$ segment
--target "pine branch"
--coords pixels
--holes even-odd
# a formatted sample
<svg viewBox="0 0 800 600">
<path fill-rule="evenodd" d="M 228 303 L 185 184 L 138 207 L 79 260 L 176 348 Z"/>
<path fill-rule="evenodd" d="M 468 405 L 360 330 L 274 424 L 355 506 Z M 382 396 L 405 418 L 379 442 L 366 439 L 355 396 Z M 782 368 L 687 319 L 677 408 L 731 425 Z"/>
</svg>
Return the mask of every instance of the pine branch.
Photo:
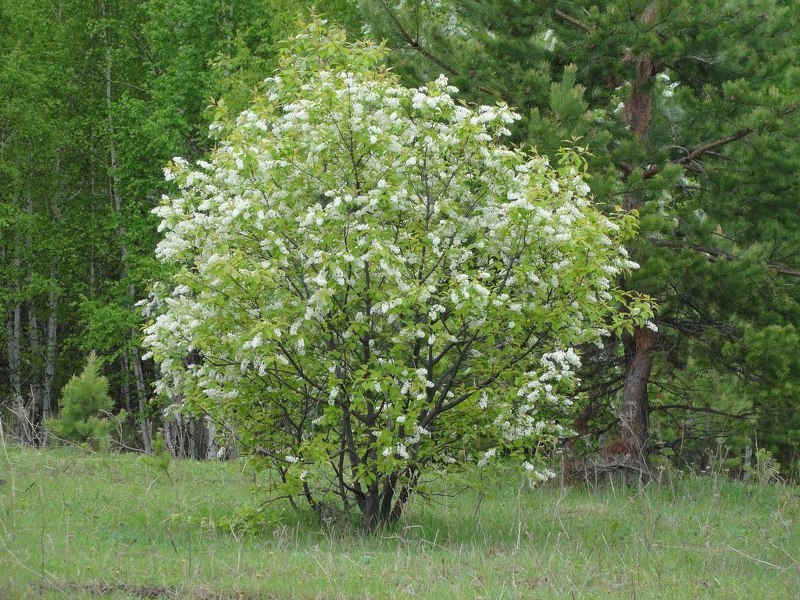
<svg viewBox="0 0 800 600">
<path fill-rule="evenodd" d="M 379 0 L 384 11 L 395 26 L 407 45 L 438 66 L 443 69 L 452 76 L 457 76 L 458 72 L 441 59 L 430 52 L 420 44 L 418 40 L 413 38 L 400 21 L 397 16 L 388 5 L 386 0 Z"/>
<path fill-rule="evenodd" d="M 400 36 L 409 47 L 453 77 L 464 77 L 464 74 L 460 72 L 454 67 L 445 62 L 442 58 L 434 54 L 420 43 L 418 39 L 414 38 L 403 25 L 397 15 L 388 5 L 387 0 L 379 0 L 383 10 L 396 28 Z M 490 96 L 498 98 L 511 107 L 511 102 L 507 99 L 501 91 L 492 89 L 480 84 L 477 87 L 480 91 Z"/>
<path fill-rule="evenodd" d="M 704 154 L 720 147 L 739 140 L 745 137 L 754 131 L 750 126 L 739 130 L 735 133 L 725 137 L 703 145 L 697 148 L 684 157 L 675 161 L 678 164 L 688 164 L 699 158 Z"/>
<path fill-rule="evenodd" d="M 754 127 L 744 127 L 732 134 L 706 143 L 696 148 L 683 157 L 672 161 L 673 164 L 682 165 L 688 165 L 696 161 L 715 150 L 742 139 L 754 132 L 759 131 Z M 642 178 L 645 180 L 650 179 L 659 173 L 664 167 L 659 165 L 651 167 L 644 171 Z M 784 117 L 800 110 L 800 105 L 796 105 L 777 112 L 775 116 Z M 625 170 L 626 174 L 624 178 L 625 180 L 632 170 Z"/>
<path fill-rule="evenodd" d="M 732 261 L 740 258 L 725 251 L 697 244 L 684 243 L 667 240 L 648 238 L 649 243 L 657 247 L 665 247 L 679 249 L 691 250 L 699 254 L 705 255 L 712 261 L 720 260 Z M 792 277 L 800 278 L 800 271 L 786 266 L 774 263 L 766 263 L 766 267 L 772 271 L 779 274 Z"/>
<path fill-rule="evenodd" d="M 788 276 L 800 278 L 800 271 L 783 266 L 775 264 L 767 264 L 769 268 L 777 273 Z"/>
<path fill-rule="evenodd" d="M 685 156 L 673 161 L 673 164 L 682 165 L 687 165 L 699 159 L 705 154 L 710 152 L 716 149 L 742 139 L 756 130 L 750 126 L 739 130 L 735 133 L 704 144 L 694 149 Z M 646 180 L 651 178 L 658 174 L 662 170 L 662 166 L 659 165 L 648 168 L 643 174 L 642 178 Z"/>
<path fill-rule="evenodd" d="M 671 404 L 667 405 L 656 405 L 651 407 L 650 412 L 672 410 L 684 410 L 704 413 L 721 416 L 729 418 L 745 420 L 755 415 L 755 411 L 747 411 L 736 413 L 732 413 L 701 406 L 695 406 L 687 404 Z"/>
<path fill-rule="evenodd" d="M 554 9 L 555 16 L 564 21 L 574 26 L 588 34 L 592 34 L 594 31 L 590 26 L 584 23 L 578 19 L 558 9 Z"/>
</svg>

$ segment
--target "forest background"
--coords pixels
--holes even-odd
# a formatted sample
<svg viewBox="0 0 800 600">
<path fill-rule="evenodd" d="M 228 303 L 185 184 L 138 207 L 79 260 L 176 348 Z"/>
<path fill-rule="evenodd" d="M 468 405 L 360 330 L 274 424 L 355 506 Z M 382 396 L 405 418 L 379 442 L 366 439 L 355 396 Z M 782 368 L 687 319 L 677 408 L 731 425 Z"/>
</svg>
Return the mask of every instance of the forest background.
<svg viewBox="0 0 800 600">
<path fill-rule="evenodd" d="M 800 129 L 800 7 L 775 0 L 722 3 L 711 1 L 516 2 L 512 0 L 450 1 L 320 0 L 314 9 L 358 37 L 387 39 L 391 66 L 412 86 L 445 74 L 469 103 L 507 102 L 524 116 L 513 131 L 513 141 L 552 157 L 565 145 L 583 149 L 589 164 L 590 182 L 598 207 L 638 212 L 639 234 L 629 250 L 642 267 L 621 284 L 630 291 L 649 294 L 658 303 L 657 332 L 643 327 L 584 352 L 583 401 L 575 407 L 574 428 L 591 450 L 616 438 L 629 453 L 702 469 L 711 454 L 733 457 L 753 445 L 772 451 L 787 476 L 797 472 L 800 348 L 800 263 L 798 174 Z M 213 448 L 202 418 L 163 415 L 159 404 L 150 402 L 154 371 L 141 346 L 143 319 L 135 305 L 164 274 L 153 254 L 159 235 L 152 211 L 168 188 L 162 169 L 174 155 L 200 159 L 216 142 L 207 127 L 215 117 L 245 109 L 252 89 L 274 70 L 280 45 L 309 14 L 312 3 L 283 0 L 55 1 L 16 3 L 0 1 L 0 299 L 4 326 L 0 331 L 0 415 L 28 442 L 42 442 L 42 421 L 58 412 L 59 392 L 95 350 L 111 383 L 114 411 L 127 410 L 126 445 L 152 451 L 154 430 L 162 427 L 174 454 L 204 458 Z M 576 453 L 579 438 L 564 441 Z"/>
</svg>

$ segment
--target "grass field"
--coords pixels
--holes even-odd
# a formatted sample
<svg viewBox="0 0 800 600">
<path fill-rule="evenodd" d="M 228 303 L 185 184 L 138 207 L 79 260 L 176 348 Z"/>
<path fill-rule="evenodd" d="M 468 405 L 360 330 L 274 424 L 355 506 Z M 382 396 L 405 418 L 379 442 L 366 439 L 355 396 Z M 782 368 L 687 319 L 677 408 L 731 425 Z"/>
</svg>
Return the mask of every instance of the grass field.
<svg viewBox="0 0 800 600">
<path fill-rule="evenodd" d="M 254 505 L 253 485 L 258 477 L 241 462 L 177 462 L 169 469 L 173 482 L 133 455 L 98 455 L 65 450 L 35 450 L 7 447 L 0 458 L 0 599 L 35 598 L 271 598 L 275 600 L 357 598 L 506 599 L 521 598 L 800 598 L 800 498 L 796 489 L 773 485 L 761 486 L 730 482 L 720 478 L 666 477 L 664 483 L 639 490 L 606 485 L 598 489 L 546 486 L 532 490 L 501 469 L 491 472 L 483 496 L 474 491 L 439 497 L 436 503 L 413 502 L 399 527 L 368 538 L 341 528 L 325 527 L 287 512 L 262 531 L 246 534 L 218 525 L 243 505 Z M 456 486 L 455 481 L 438 483 L 445 494 Z"/>
</svg>

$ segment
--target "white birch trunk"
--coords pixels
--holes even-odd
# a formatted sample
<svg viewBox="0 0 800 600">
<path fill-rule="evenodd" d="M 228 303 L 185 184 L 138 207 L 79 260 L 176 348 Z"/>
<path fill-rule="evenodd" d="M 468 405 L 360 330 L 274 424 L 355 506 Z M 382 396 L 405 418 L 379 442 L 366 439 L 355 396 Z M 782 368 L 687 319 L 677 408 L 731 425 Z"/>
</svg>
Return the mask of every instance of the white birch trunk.
<svg viewBox="0 0 800 600">
<path fill-rule="evenodd" d="M 120 222 L 118 233 L 120 240 L 120 256 L 122 267 L 122 275 L 125 279 L 129 273 L 128 247 L 126 240 L 126 231 L 123 219 L 123 200 L 121 196 L 118 172 L 119 167 L 114 136 L 114 129 L 112 83 L 113 63 L 112 48 L 109 31 L 106 27 L 104 31 L 104 36 L 106 63 L 105 70 L 107 121 L 109 133 L 109 151 L 111 166 L 111 185 L 110 194 Z M 147 393 L 139 350 L 135 342 L 132 344 L 131 359 L 133 368 L 140 413 L 141 430 L 143 447 L 146 452 L 151 453 L 153 448 L 152 439 L 152 425 L 146 417 Z M 128 288 L 129 296 L 129 309 L 133 310 L 136 298 L 134 285 L 130 284 Z M 103 16 L 108 18 L 108 10 L 104 0 L 100 0 L 99 5 Z M 130 333 L 132 341 L 136 336 L 136 330 L 132 329 Z"/>
<path fill-rule="evenodd" d="M 59 295 L 57 289 L 53 289 L 49 292 L 48 301 L 48 305 L 47 338 L 45 356 L 45 365 L 43 385 L 42 412 L 42 419 L 50 418 L 52 410 L 51 403 L 52 391 L 52 387 L 55 371 L 55 366 L 57 351 L 57 342 Z M 55 277 L 55 273 L 51 273 L 51 277 Z"/>
</svg>

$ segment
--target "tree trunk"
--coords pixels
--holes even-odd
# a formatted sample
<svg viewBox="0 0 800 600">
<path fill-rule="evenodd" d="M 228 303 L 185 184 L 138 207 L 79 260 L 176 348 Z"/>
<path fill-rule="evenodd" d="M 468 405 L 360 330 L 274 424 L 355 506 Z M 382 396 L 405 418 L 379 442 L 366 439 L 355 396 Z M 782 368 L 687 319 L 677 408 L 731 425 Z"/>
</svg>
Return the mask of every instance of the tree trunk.
<svg viewBox="0 0 800 600">
<path fill-rule="evenodd" d="M 52 388 L 55 371 L 56 358 L 58 349 L 59 299 L 59 290 L 56 284 L 58 277 L 57 256 L 52 256 L 50 267 L 50 290 L 48 294 L 47 308 L 48 312 L 45 334 L 45 358 L 43 380 L 43 393 L 42 416 L 43 420 L 50 418 L 52 414 Z M 50 206 L 54 223 L 59 227 L 62 219 L 61 205 L 59 201 L 59 191 L 52 196 Z M 60 178 L 63 174 L 60 156 L 56 156 L 55 170 Z"/>
<path fill-rule="evenodd" d="M 381 523 L 380 515 L 381 499 L 379 480 L 375 480 L 366 491 L 364 504 L 362 509 L 361 526 L 365 531 L 374 531 Z"/>
<path fill-rule="evenodd" d="M 196 418 L 190 417 L 188 421 L 187 431 L 188 435 L 188 457 L 192 459 L 197 459 L 198 454 L 197 435 Z"/>
<path fill-rule="evenodd" d="M 366 500 L 361 508 L 362 512 L 361 527 L 368 531 L 396 523 L 402 515 L 404 509 L 416 486 L 419 473 L 413 466 L 402 472 L 394 472 L 383 480 L 374 482 L 367 491 Z M 405 482 L 398 487 L 402 477 Z"/>
<path fill-rule="evenodd" d="M 142 442 L 145 452 L 152 453 L 153 448 L 152 424 L 147 415 L 147 394 L 139 352 L 138 347 L 134 345 L 132 349 L 132 359 L 134 370 L 139 410 L 139 418 L 141 425 Z"/>
<path fill-rule="evenodd" d="M 43 381 L 42 418 L 47 420 L 51 415 L 51 408 L 52 387 L 55 371 L 55 366 L 57 351 L 57 342 L 59 295 L 57 289 L 51 289 L 48 296 L 48 318 L 47 322 L 44 377 Z M 51 279 L 55 282 L 55 267 L 51 273 Z"/>
<path fill-rule="evenodd" d="M 12 430 L 15 437 L 25 443 L 30 443 L 28 427 L 27 411 L 22 390 L 22 367 L 21 354 L 23 331 L 23 317 L 22 312 L 23 308 L 20 302 L 21 286 L 21 272 L 20 243 L 19 236 L 15 234 L 12 251 L 15 277 L 14 286 L 15 297 L 7 310 L 6 319 L 7 350 L 9 374 L 12 396 L 12 407 L 13 423 Z"/>
<path fill-rule="evenodd" d="M 655 332 L 648 328 L 636 328 L 633 335 L 624 337 L 626 368 L 619 417 L 620 441 L 628 450 L 632 466 L 644 474 L 649 471 L 646 453 L 646 443 L 649 436 L 649 406 L 647 390 L 654 360 Z M 631 131 L 638 137 L 643 146 L 647 145 L 648 130 L 653 118 L 653 84 L 658 68 L 649 54 L 636 57 L 628 54 L 623 58 L 626 62 L 635 61 L 635 70 L 630 95 L 624 106 L 623 113 Z M 652 26 L 657 17 L 657 2 L 652 2 L 642 13 L 639 20 L 643 26 Z M 638 194 L 630 193 L 625 197 L 624 206 L 627 211 L 639 209 L 643 201 Z"/>
<path fill-rule="evenodd" d="M 175 458 L 181 458 L 185 457 L 184 440 L 184 432 L 183 419 L 182 415 L 178 414 L 172 418 L 163 422 L 163 433 L 166 447 Z"/>
<path fill-rule="evenodd" d="M 130 362 L 128 353 L 126 353 L 121 357 L 122 367 L 122 381 L 120 385 L 120 390 L 121 398 L 129 415 L 133 415 L 130 396 Z"/>
<path fill-rule="evenodd" d="M 13 291 L 15 296 L 12 305 L 10 302 L 6 316 L 7 351 L 9 367 L 9 376 L 13 398 L 13 405 L 15 409 L 23 404 L 21 381 L 21 349 L 22 327 L 22 307 L 19 300 L 19 295 L 21 291 L 21 283 L 20 278 L 21 262 L 19 256 L 18 237 L 14 236 L 14 248 L 10 251 L 14 254 L 13 265 L 15 276 Z M 4 257 L 9 254 L 8 249 L 4 248 Z"/>
<path fill-rule="evenodd" d="M 128 278 L 130 272 L 126 234 L 123 217 L 123 200 L 120 192 L 119 167 L 114 136 L 113 92 L 113 66 L 112 43 L 107 23 L 103 33 L 106 63 L 105 68 L 106 102 L 109 143 L 109 157 L 111 165 L 111 179 L 110 194 L 119 219 L 118 234 L 120 241 L 120 257 L 122 268 L 122 279 Z M 147 391 L 145 383 L 139 350 L 135 340 L 137 336 L 136 330 L 132 329 L 130 333 L 132 341 L 131 360 L 134 372 L 139 409 L 139 418 L 141 425 L 142 443 L 145 451 L 151 453 L 153 448 L 152 431 L 152 425 L 147 415 Z M 136 300 L 136 294 L 134 284 L 130 282 L 128 286 L 129 308 L 132 311 Z M 104 0 L 100 0 L 99 4 L 103 18 L 108 18 L 108 10 Z"/>
<path fill-rule="evenodd" d="M 22 415 L 25 409 L 24 398 L 22 393 L 21 362 L 22 312 L 22 307 L 20 303 L 16 302 L 7 317 L 6 325 L 7 339 L 7 350 L 9 365 L 9 375 L 12 393 L 12 412 L 16 415 Z M 22 431 L 15 427 L 14 434 L 22 440 Z M 17 282 L 17 292 L 20 286 Z"/>
<path fill-rule="evenodd" d="M 27 307 L 28 317 L 28 343 L 32 357 L 33 367 L 30 373 L 30 378 L 31 418 L 32 424 L 37 433 L 35 437 L 38 437 L 38 429 L 42 422 L 42 418 L 44 399 L 44 387 L 39 372 L 39 361 L 42 355 L 39 324 L 32 301 Z"/>
<path fill-rule="evenodd" d="M 753 455 L 752 450 L 752 446 L 748 445 L 742 450 L 741 477 L 742 481 L 748 481 L 751 479 L 752 467 Z"/>
<path fill-rule="evenodd" d="M 649 418 L 648 385 L 653 365 L 655 342 L 655 334 L 650 328 L 636 328 L 633 336 L 627 336 L 624 340 L 627 367 L 619 417 L 620 440 L 630 456 L 631 465 L 645 473 L 649 470 L 645 446 L 649 436 Z"/>
<path fill-rule="evenodd" d="M 206 435 L 206 454 L 205 458 L 208 460 L 216 459 L 218 447 L 216 441 L 216 428 L 210 418 L 204 418 L 204 423 Z"/>
<path fill-rule="evenodd" d="M 33 365 L 30 375 L 31 416 L 34 427 L 37 431 L 41 423 L 43 399 L 43 387 L 39 372 L 40 361 L 42 356 L 39 320 L 36 315 L 34 298 L 30 298 L 27 305 L 28 333 L 28 345 L 30 349 L 31 361 Z M 28 195 L 26 204 L 26 208 L 29 219 L 33 219 L 34 211 L 34 201 L 32 196 Z M 33 244 L 30 229 L 26 237 L 26 246 L 29 257 L 33 255 Z M 28 271 L 27 280 L 28 287 L 32 289 L 33 274 L 32 269 Z"/>
<path fill-rule="evenodd" d="M 627 62 L 635 61 L 635 73 L 631 85 L 630 95 L 623 107 L 623 115 L 626 120 L 631 131 L 641 140 L 645 140 L 652 120 L 654 98 L 653 97 L 653 80 L 657 72 L 657 66 L 648 54 L 636 57 L 627 53 L 623 60 Z M 645 27 L 653 24 L 657 17 L 657 3 L 653 2 L 642 13 L 639 20 Z"/>
</svg>

